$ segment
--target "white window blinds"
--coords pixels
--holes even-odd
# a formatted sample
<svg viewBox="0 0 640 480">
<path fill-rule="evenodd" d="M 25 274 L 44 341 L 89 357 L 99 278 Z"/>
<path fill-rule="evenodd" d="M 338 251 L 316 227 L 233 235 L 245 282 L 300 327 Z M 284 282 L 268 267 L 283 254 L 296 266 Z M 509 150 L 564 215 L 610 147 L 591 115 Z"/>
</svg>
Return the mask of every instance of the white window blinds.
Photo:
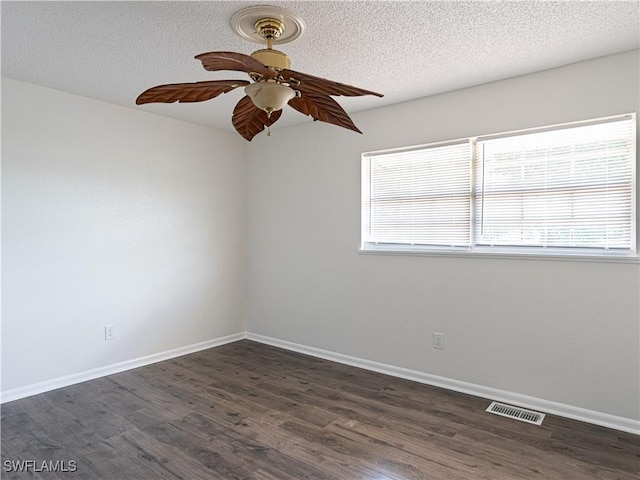
<svg viewBox="0 0 640 480">
<path fill-rule="evenodd" d="M 498 138 L 478 139 L 476 150 L 476 245 L 501 246 L 629 250 L 633 242 L 634 164 L 634 123 L 630 117 L 622 120 Z"/>
<path fill-rule="evenodd" d="M 395 150 L 365 153 L 362 158 L 362 250 L 412 251 L 467 250 L 471 252 L 526 253 L 557 255 L 623 256 L 636 258 L 636 120 L 635 113 L 599 119 Z"/>
<path fill-rule="evenodd" d="M 470 193 L 471 170 L 470 165 L 470 142 L 466 142 L 363 156 L 363 244 L 423 245 L 455 247 L 469 245 Z"/>
</svg>

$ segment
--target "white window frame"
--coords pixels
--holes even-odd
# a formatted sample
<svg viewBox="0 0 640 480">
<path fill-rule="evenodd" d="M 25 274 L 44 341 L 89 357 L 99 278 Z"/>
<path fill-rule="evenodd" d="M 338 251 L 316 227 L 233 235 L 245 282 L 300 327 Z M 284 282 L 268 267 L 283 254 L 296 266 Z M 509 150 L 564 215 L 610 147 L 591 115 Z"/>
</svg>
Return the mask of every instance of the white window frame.
<svg viewBox="0 0 640 480">
<path fill-rule="evenodd" d="M 638 233 L 637 224 L 637 195 L 636 173 L 637 163 L 636 138 L 637 126 L 635 113 L 620 115 L 519 130 L 501 133 L 399 148 L 366 152 L 362 154 L 362 174 L 361 233 L 360 254 L 386 254 L 498 258 L 538 259 L 580 261 L 600 261 L 622 263 L 640 263 L 636 245 Z M 477 245 L 475 237 L 476 232 L 475 219 L 477 192 L 475 183 L 476 173 L 476 146 L 479 139 L 483 140 L 563 129 L 626 120 L 632 120 L 632 156 L 635 160 L 632 164 L 631 181 L 632 185 L 631 224 L 631 251 L 615 249 L 611 250 L 579 248 L 521 247 L 516 246 L 488 247 Z M 471 157 L 469 161 L 471 171 L 470 192 L 470 216 L 469 220 L 470 242 L 468 247 L 446 247 L 423 245 L 411 245 L 396 243 L 379 244 L 369 241 L 367 231 L 369 221 L 364 210 L 369 201 L 369 181 L 365 176 L 369 160 L 377 156 L 438 147 L 465 142 L 469 142 L 471 146 Z"/>
</svg>

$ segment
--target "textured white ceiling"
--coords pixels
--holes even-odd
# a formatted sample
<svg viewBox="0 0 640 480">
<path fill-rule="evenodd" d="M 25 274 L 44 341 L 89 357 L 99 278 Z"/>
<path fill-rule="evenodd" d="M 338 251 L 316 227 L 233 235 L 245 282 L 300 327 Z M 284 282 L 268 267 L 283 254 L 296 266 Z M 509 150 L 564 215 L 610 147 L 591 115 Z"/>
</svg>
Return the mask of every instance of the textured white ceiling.
<svg viewBox="0 0 640 480">
<path fill-rule="evenodd" d="M 277 47 L 292 58 L 292 69 L 383 93 L 385 97 L 338 98 L 340 104 L 350 113 L 547 69 L 596 57 L 638 48 L 640 35 L 639 1 L 415 1 L 260 1 L 140 2 L 20 2 L 2 1 L 2 75 L 72 93 L 225 130 L 232 131 L 231 111 L 243 94 L 240 89 L 207 102 L 192 104 L 155 104 L 135 107 L 135 99 L 142 91 L 159 84 L 230 78 L 247 79 L 242 72 L 206 72 L 194 56 L 207 51 L 230 50 L 249 54 L 260 46 L 242 39 L 231 30 L 230 19 L 235 12 L 247 6 L 265 4 L 281 6 L 299 15 L 307 25 L 304 34 L 294 42 Z M 312 121 L 289 108 L 275 127 Z"/>
</svg>

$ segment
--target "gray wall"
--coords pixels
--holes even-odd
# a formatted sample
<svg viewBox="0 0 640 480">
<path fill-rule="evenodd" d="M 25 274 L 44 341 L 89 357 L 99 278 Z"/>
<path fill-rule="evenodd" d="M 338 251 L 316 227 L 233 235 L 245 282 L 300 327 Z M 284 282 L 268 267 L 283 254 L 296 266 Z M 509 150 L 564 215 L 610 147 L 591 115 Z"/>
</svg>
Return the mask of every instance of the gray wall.
<svg viewBox="0 0 640 480">
<path fill-rule="evenodd" d="M 245 164 L 238 136 L 3 78 L 2 95 L 2 388 L 5 392 L 59 379 L 238 333 L 245 331 L 244 305 L 245 241 Z M 116 339 L 104 341 L 104 325 L 114 324 Z"/>
</svg>

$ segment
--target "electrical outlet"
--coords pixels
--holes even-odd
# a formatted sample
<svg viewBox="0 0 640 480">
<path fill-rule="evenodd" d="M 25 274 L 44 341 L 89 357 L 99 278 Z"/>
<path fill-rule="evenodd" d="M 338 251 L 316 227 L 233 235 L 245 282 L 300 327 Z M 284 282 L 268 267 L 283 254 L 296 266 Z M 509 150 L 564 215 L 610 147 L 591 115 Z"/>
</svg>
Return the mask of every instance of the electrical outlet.
<svg viewBox="0 0 640 480">
<path fill-rule="evenodd" d="M 113 325 L 108 325 L 104 327 L 105 337 L 105 341 L 109 340 L 113 340 L 115 337 L 115 326 Z"/>
<path fill-rule="evenodd" d="M 434 331 L 433 336 L 433 347 L 437 349 L 443 349 L 444 347 L 444 334 L 440 333 L 435 333 Z"/>
</svg>

